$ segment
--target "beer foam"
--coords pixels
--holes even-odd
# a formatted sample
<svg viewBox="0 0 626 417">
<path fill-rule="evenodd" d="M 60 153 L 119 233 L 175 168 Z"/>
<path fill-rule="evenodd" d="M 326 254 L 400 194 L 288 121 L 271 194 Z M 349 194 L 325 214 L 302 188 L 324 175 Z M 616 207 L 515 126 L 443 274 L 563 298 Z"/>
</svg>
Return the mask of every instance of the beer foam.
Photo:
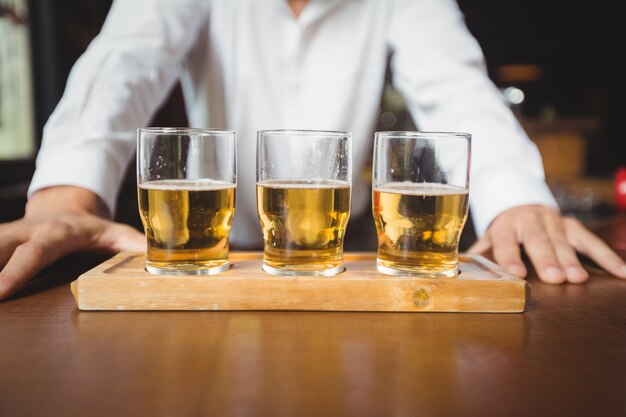
<svg viewBox="0 0 626 417">
<path fill-rule="evenodd" d="M 236 184 L 220 181 L 208 179 L 188 180 L 190 179 L 170 179 L 168 180 L 159 180 L 146 182 L 139 185 L 139 188 L 150 190 L 191 190 L 196 191 L 200 190 L 203 191 L 227 189 L 236 187 Z"/>
<path fill-rule="evenodd" d="M 350 183 L 343 181 L 330 180 L 314 179 L 309 180 L 269 180 L 257 182 L 257 186 L 269 188 L 290 189 L 319 189 L 342 188 L 346 188 L 350 187 Z"/>
<path fill-rule="evenodd" d="M 395 183 L 385 183 L 374 188 L 374 190 L 380 192 L 400 194 L 419 195 L 421 196 L 426 195 L 434 196 L 468 194 L 468 190 L 463 187 L 448 184 L 432 183 L 397 182 Z"/>
</svg>

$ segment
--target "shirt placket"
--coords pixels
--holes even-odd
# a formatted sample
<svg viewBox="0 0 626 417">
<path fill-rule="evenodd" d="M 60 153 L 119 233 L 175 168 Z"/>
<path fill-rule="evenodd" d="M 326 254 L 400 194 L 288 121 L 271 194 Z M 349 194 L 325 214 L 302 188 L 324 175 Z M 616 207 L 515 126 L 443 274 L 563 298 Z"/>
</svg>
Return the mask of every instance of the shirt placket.
<svg viewBox="0 0 626 417">
<path fill-rule="evenodd" d="M 290 22 L 286 43 L 286 56 L 283 86 L 283 124 L 288 127 L 295 128 L 300 127 L 300 113 L 301 109 L 300 102 L 300 87 L 302 72 L 302 62 L 304 43 L 304 37 L 305 29 L 304 25 L 297 21 Z"/>
</svg>

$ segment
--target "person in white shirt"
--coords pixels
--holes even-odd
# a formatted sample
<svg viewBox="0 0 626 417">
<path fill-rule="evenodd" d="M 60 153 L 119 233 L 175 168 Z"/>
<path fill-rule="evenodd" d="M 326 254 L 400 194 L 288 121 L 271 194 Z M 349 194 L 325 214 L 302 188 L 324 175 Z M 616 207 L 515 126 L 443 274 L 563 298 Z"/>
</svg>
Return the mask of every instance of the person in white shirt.
<svg viewBox="0 0 626 417">
<path fill-rule="evenodd" d="M 464 25 L 462 13 L 452 0 L 116 0 L 102 30 L 73 68 L 63 97 L 46 126 L 24 219 L 0 226 L 0 298 L 7 297 L 48 264 L 69 253 L 80 250 L 145 250 L 145 237 L 134 229 L 108 220 L 115 211 L 115 198 L 126 167 L 133 155 L 136 129 L 144 126 L 180 78 L 190 124 L 195 127 L 227 128 L 237 130 L 239 168 L 236 216 L 230 241 L 241 248 L 257 248 L 262 240 L 255 208 L 255 131 L 282 128 L 347 130 L 353 132 L 354 172 L 360 172 L 369 152 L 389 55 L 394 85 L 405 97 L 412 115 L 421 130 L 470 132 L 472 136 L 471 206 L 475 225 L 480 238 L 472 250 L 477 253 L 491 249 L 497 262 L 521 278 L 528 272 L 519 255 L 522 244 L 543 281 L 582 283 L 589 277 L 577 259 L 576 250 L 587 255 L 615 275 L 626 279 L 626 263 L 575 219 L 562 218 L 544 179 L 540 157 L 486 75 L 482 50 Z M 355 217 L 367 209 L 369 186 L 355 177 L 352 212 Z"/>
</svg>

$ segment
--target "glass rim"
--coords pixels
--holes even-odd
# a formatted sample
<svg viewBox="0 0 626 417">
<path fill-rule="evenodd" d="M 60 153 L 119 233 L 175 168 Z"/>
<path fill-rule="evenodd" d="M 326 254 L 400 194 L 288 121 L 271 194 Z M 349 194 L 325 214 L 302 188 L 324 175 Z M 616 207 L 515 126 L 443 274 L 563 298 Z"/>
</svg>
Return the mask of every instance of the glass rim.
<svg viewBox="0 0 626 417">
<path fill-rule="evenodd" d="M 158 134 L 163 134 L 161 135 L 170 134 L 176 134 L 180 135 L 184 134 L 203 135 L 209 136 L 210 135 L 232 135 L 237 134 L 235 130 L 215 128 L 204 128 L 182 127 L 146 127 L 137 129 L 137 133 Z"/>
<path fill-rule="evenodd" d="M 470 140 L 472 136 L 470 133 L 460 132 L 429 131 L 378 131 L 374 133 L 376 137 L 404 138 L 419 139 L 439 139 L 443 138 L 456 139 L 465 139 Z"/>
<path fill-rule="evenodd" d="M 352 133 L 348 131 L 330 130 L 322 130 L 300 129 L 272 129 L 268 130 L 260 130 L 256 132 L 258 136 L 264 135 L 283 136 L 295 135 L 304 136 L 320 136 L 343 137 L 351 137 Z"/>
</svg>

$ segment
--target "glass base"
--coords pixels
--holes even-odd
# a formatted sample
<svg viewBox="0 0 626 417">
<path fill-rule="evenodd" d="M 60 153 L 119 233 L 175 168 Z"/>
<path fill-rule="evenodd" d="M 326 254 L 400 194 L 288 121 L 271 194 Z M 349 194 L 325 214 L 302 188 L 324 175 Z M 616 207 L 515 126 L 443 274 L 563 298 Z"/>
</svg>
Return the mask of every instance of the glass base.
<svg viewBox="0 0 626 417">
<path fill-rule="evenodd" d="M 263 264 L 262 269 L 266 272 L 273 275 L 288 276 L 333 276 L 343 272 L 345 268 L 343 264 L 332 268 L 320 270 L 318 269 L 311 269 L 299 267 L 291 267 L 287 266 L 279 268 L 271 266 L 264 261 Z"/>
<path fill-rule="evenodd" d="M 215 275 L 226 271 L 230 269 L 231 265 L 228 261 L 223 264 L 216 266 L 208 266 L 193 264 L 172 264 L 171 266 L 163 267 L 158 267 L 147 263 L 145 268 L 149 273 L 157 275 Z"/>
<path fill-rule="evenodd" d="M 404 266 L 400 264 L 397 264 L 392 267 L 385 264 L 388 263 L 377 259 L 377 270 L 383 274 L 397 276 L 411 276 L 425 278 L 450 278 L 458 276 L 459 272 L 458 268 L 443 270 L 436 270 L 426 268 L 422 268 L 411 265 Z"/>
</svg>

